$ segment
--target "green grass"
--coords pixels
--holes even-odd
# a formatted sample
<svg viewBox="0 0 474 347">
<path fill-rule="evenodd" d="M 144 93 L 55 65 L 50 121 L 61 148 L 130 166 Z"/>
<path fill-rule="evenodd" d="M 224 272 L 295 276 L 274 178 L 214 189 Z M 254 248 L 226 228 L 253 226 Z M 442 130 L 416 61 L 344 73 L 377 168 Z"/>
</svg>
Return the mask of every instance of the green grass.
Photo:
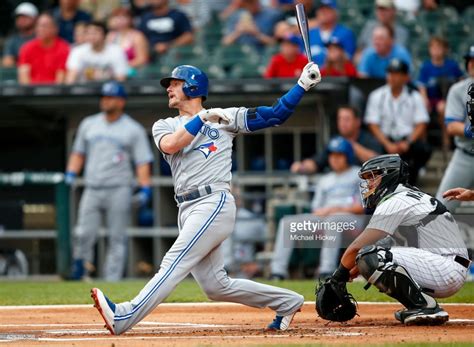
<svg viewBox="0 0 474 347">
<path fill-rule="evenodd" d="M 43 305 L 66 304 L 87 304 L 91 303 L 89 291 L 93 287 L 99 287 L 114 301 L 119 302 L 131 299 L 142 289 L 146 282 L 145 280 L 132 280 L 115 283 L 101 282 L 97 281 L 92 283 L 59 281 L 41 282 L 19 281 L 0 281 L 0 305 Z M 202 302 L 208 300 L 194 280 L 185 280 L 180 284 L 166 301 L 171 302 Z M 353 294 L 357 301 L 373 301 L 396 302 L 380 292 L 372 286 L 367 292 L 363 288 L 364 282 L 349 283 L 349 291 Z M 315 282 L 311 280 L 300 281 L 262 282 L 293 290 L 303 295 L 308 302 L 314 300 L 314 288 Z M 440 300 L 440 302 L 453 302 L 474 303 L 474 282 L 469 282 L 455 295 L 447 299 Z"/>
</svg>

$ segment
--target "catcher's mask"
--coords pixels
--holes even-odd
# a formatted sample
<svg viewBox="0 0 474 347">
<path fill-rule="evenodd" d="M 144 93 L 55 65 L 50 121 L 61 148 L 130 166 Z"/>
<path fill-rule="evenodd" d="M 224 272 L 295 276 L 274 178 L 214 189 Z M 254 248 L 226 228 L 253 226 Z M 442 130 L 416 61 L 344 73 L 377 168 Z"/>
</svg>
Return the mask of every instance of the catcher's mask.
<svg viewBox="0 0 474 347">
<path fill-rule="evenodd" d="M 364 207 L 367 209 L 374 209 L 380 201 L 388 194 L 392 193 L 400 183 L 404 184 L 407 183 L 408 177 L 408 164 L 402 160 L 398 154 L 387 154 L 378 156 L 367 161 L 363 164 L 359 172 L 359 177 L 363 180 L 360 184 L 360 190 Z"/>
</svg>

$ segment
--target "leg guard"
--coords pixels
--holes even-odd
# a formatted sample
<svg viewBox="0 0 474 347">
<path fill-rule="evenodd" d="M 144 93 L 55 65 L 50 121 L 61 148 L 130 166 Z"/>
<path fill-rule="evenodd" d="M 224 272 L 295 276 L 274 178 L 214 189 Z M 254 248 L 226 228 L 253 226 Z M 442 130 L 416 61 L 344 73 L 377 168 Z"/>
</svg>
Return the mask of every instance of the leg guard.
<svg viewBox="0 0 474 347">
<path fill-rule="evenodd" d="M 384 248 L 377 246 L 367 246 L 360 250 L 356 258 L 356 262 L 360 273 L 369 283 L 374 285 L 382 292 L 397 300 L 409 309 L 429 307 L 435 307 L 437 304 L 434 299 L 423 292 L 417 283 L 413 280 L 404 267 L 392 262 L 392 254 L 388 248 Z"/>
</svg>

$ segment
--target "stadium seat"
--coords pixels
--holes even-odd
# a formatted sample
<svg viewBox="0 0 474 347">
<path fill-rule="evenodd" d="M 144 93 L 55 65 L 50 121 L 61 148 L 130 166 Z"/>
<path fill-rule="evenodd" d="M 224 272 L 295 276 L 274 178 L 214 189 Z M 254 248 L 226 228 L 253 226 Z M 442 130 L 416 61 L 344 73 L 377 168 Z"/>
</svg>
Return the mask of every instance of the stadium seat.
<svg viewBox="0 0 474 347">
<path fill-rule="evenodd" d="M 466 24 L 473 23 L 474 21 L 474 6 L 470 6 L 464 10 L 462 14 L 462 21 Z"/>
<path fill-rule="evenodd" d="M 253 47 L 243 45 L 239 45 L 235 45 L 223 46 L 218 47 L 215 51 L 212 61 L 216 64 L 222 66 L 226 72 L 230 72 L 233 66 L 237 64 L 246 63 L 251 63 L 256 64 L 259 62 L 260 58 Z"/>
<path fill-rule="evenodd" d="M 0 68 L 0 81 L 3 82 L 7 82 L 16 83 L 17 81 L 17 70 L 14 66 L 14 68 Z"/>
<path fill-rule="evenodd" d="M 268 65 L 273 55 L 277 54 L 278 53 L 280 48 L 278 44 L 274 45 L 270 45 L 266 47 L 261 57 L 260 62 L 263 65 Z"/>
<path fill-rule="evenodd" d="M 265 66 L 257 63 L 258 64 L 252 63 L 240 63 L 234 65 L 231 70 L 229 76 L 233 78 L 261 78 L 265 70 Z"/>
<path fill-rule="evenodd" d="M 170 65 L 175 66 L 188 64 L 193 65 L 197 62 L 205 59 L 204 54 L 204 49 L 199 45 L 187 45 L 181 46 L 174 47 L 169 50 L 166 55 L 162 57 L 161 62 L 162 60 L 163 65 Z"/>
</svg>

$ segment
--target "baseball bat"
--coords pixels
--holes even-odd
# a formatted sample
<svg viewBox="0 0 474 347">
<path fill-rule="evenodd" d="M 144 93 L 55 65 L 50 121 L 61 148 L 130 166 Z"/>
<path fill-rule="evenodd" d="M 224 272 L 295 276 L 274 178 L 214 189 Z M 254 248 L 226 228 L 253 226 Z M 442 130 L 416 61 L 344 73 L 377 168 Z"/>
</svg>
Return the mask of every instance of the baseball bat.
<svg viewBox="0 0 474 347">
<path fill-rule="evenodd" d="M 296 5 L 296 14 L 298 26 L 301 35 L 303 40 L 305 51 L 308 61 L 308 62 L 312 62 L 312 56 L 310 48 L 309 35 L 308 20 L 304 9 L 304 5 L 300 3 L 299 3 L 297 4 Z M 317 77 L 313 74 L 312 73 L 311 78 L 315 78 Z"/>
<path fill-rule="evenodd" d="M 312 61 L 312 57 L 310 47 L 309 38 L 309 34 L 308 21 L 304 8 L 303 4 L 299 3 L 296 6 L 296 13 L 297 21 L 300 33 L 302 37 L 306 54 L 309 63 L 310 62 Z"/>
</svg>

